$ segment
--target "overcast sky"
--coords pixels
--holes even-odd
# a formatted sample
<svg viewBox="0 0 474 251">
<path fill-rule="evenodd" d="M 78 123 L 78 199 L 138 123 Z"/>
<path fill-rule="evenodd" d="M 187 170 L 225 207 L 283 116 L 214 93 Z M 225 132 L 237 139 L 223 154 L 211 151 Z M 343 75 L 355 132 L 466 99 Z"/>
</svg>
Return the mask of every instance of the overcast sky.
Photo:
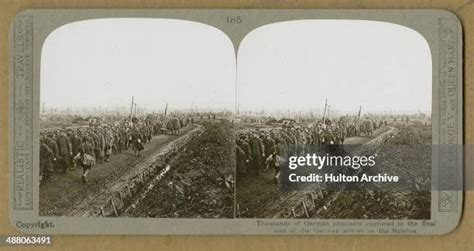
<svg viewBox="0 0 474 251">
<path fill-rule="evenodd" d="M 285 110 L 307 111 L 312 108 L 322 110 L 326 98 L 333 109 L 337 109 L 343 112 L 356 112 L 360 104 L 365 112 L 403 111 L 424 112 L 431 112 L 432 81 L 431 56 L 428 45 L 422 36 L 409 28 L 388 23 L 364 21 L 332 20 L 305 20 L 287 22 L 263 26 L 253 31 L 244 38 L 238 50 L 238 73 L 237 102 L 240 109 L 247 109 L 271 111 Z"/>
<path fill-rule="evenodd" d="M 129 106 L 132 95 L 140 107 L 163 109 L 165 102 L 169 103 L 170 108 L 188 108 L 192 107 L 218 109 L 226 108 L 233 110 L 235 106 L 235 86 L 236 62 L 234 48 L 229 38 L 218 29 L 202 24 L 185 21 L 161 19 L 129 19 L 100 19 L 77 22 L 60 27 L 47 38 L 42 51 L 41 72 L 41 101 L 47 107 L 69 107 L 74 108 L 100 106 L 102 107 Z"/>
<path fill-rule="evenodd" d="M 235 109 L 235 86 L 237 77 L 237 104 L 239 109 L 264 110 L 268 112 L 292 110 L 305 111 L 312 109 L 322 110 L 326 97 L 333 110 L 345 112 L 356 112 L 361 104 L 363 112 L 403 111 L 431 112 L 431 57 L 428 45 L 422 36 L 409 28 L 388 23 L 350 20 L 306 20 L 285 22 L 263 26 L 249 33 L 239 45 L 236 71 L 236 59 L 232 43 L 224 33 L 210 26 L 193 22 L 164 19 L 102 19 L 83 21 L 62 26 L 49 35 L 43 47 L 41 62 L 41 101 L 47 107 L 71 108 L 128 106 L 132 95 L 140 107 L 163 109 L 165 102 L 169 103 L 171 109 L 190 108 Z"/>
</svg>

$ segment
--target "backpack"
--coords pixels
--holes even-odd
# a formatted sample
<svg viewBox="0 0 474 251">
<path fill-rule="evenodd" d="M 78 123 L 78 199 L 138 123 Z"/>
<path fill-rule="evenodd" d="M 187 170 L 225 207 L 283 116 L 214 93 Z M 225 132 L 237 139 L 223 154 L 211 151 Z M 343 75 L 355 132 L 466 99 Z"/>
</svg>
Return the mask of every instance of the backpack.
<svg viewBox="0 0 474 251">
<path fill-rule="evenodd" d="M 86 166 L 91 166 L 95 165 L 95 161 L 96 161 L 94 157 L 92 155 L 85 153 L 84 154 L 82 160 L 82 164 Z"/>
</svg>

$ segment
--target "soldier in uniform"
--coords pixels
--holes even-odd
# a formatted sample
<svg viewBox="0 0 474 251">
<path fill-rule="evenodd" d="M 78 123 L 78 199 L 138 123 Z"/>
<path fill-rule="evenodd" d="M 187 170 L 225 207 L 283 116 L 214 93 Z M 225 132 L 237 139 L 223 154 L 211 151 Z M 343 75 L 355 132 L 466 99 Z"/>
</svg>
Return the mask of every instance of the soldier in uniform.
<svg viewBox="0 0 474 251">
<path fill-rule="evenodd" d="M 72 148 L 72 156 L 76 156 L 78 154 L 80 146 L 82 145 L 82 140 L 80 134 L 80 132 L 76 132 L 75 134 L 74 132 L 71 140 Z M 76 165 L 76 161 L 73 160 L 72 162 L 73 169 L 75 169 Z"/>
<path fill-rule="evenodd" d="M 250 146 L 247 141 L 248 141 L 248 137 L 244 135 L 242 135 L 238 141 L 237 143 L 239 147 L 243 150 L 245 159 L 243 171 L 244 174 L 247 174 L 249 169 L 250 169 L 250 165 L 251 153 Z"/>
<path fill-rule="evenodd" d="M 278 184 L 279 182 L 280 172 L 281 168 L 286 160 L 276 151 L 274 151 L 271 155 L 266 158 L 265 164 L 266 162 L 267 169 L 271 167 L 274 171 L 274 177 L 273 179 L 275 184 Z"/>
<path fill-rule="evenodd" d="M 55 156 L 53 152 L 46 143 L 44 139 L 43 138 L 40 142 L 40 168 L 41 182 L 46 182 L 51 176 L 53 172 L 53 160 Z"/>
<path fill-rule="evenodd" d="M 96 155 L 96 157 L 99 161 L 99 163 L 102 163 L 104 161 L 105 155 L 105 151 L 106 143 L 104 135 L 104 133 L 97 128 L 97 134 L 99 141 L 98 139 L 99 145 L 99 150 L 100 150 L 98 158 Z"/>
<path fill-rule="evenodd" d="M 105 147 L 104 152 L 105 162 L 109 162 L 110 161 L 110 157 L 112 153 L 114 143 L 114 139 L 113 132 L 107 127 L 105 127 L 103 131 L 104 138 L 105 142 Z"/>
<path fill-rule="evenodd" d="M 273 138 L 269 135 L 264 135 L 263 141 L 265 152 L 265 159 L 269 157 L 271 155 L 275 145 L 275 142 Z M 264 169 L 267 170 L 267 168 Z M 267 165 L 266 167 L 268 167 Z"/>
<path fill-rule="evenodd" d="M 135 129 L 131 136 L 132 145 L 136 156 L 140 156 L 140 153 L 143 149 L 144 151 L 144 146 L 143 146 L 140 133 L 138 129 L 139 128 L 135 128 Z"/>
<path fill-rule="evenodd" d="M 100 139 L 95 131 L 91 128 L 90 127 L 89 134 L 93 141 L 90 143 L 93 145 L 94 149 L 94 155 L 96 158 L 97 163 L 100 163 L 101 145 Z"/>
<path fill-rule="evenodd" d="M 249 140 L 249 144 L 251 153 L 250 163 L 251 169 L 254 173 L 255 175 L 259 175 L 260 173 L 262 160 L 261 162 L 262 157 L 264 157 L 264 147 L 262 142 L 258 136 L 256 134 L 252 133 Z"/>
<path fill-rule="evenodd" d="M 246 172 L 246 162 L 247 160 L 246 155 L 244 151 L 239 145 L 238 142 L 235 147 L 236 155 L 236 161 L 237 159 L 236 167 L 237 175 L 240 177 L 244 176 Z"/>
<path fill-rule="evenodd" d="M 59 158 L 61 168 L 63 173 L 66 174 L 70 166 L 71 160 L 72 151 L 71 147 L 71 143 L 70 143 L 68 138 L 64 132 L 61 132 L 60 135 L 56 140 L 59 152 L 60 160 Z"/>
<path fill-rule="evenodd" d="M 87 176 L 89 172 L 90 172 L 92 167 L 95 163 L 95 154 L 94 147 L 93 145 L 90 137 L 86 137 L 81 146 L 78 155 L 74 158 L 77 158 L 81 160 L 81 162 L 83 169 L 82 179 L 83 183 L 87 183 L 88 181 Z"/>
<path fill-rule="evenodd" d="M 52 162 L 53 166 L 53 170 L 58 170 L 60 167 L 58 163 L 59 155 L 59 151 L 58 146 L 56 142 L 53 137 L 54 137 L 53 134 L 48 134 L 47 136 L 46 143 L 48 147 L 52 150 L 53 154 L 53 158 Z"/>
</svg>

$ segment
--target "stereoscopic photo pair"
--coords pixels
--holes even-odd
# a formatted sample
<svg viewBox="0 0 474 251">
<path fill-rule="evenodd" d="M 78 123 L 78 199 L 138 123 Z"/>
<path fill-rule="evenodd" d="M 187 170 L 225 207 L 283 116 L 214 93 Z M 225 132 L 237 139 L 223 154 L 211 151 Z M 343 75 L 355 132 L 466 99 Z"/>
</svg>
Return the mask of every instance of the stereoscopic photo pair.
<svg viewBox="0 0 474 251">
<path fill-rule="evenodd" d="M 18 137 L 23 124 L 33 123 L 28 138 L 35 144 L 23 150 L 31 154 L 30 163 L 38 163 L 23 173 L 22 179 L 32 179 L 15 193 L 13 210 L 30 208 L 46 220 L 84 222 L 101 217 L 111 224 L 147 224 L 152 232 L 184 232 L 186 224 L 216 224 L 209 232 L 230 226 L 228 230 L 233 233 L 241 224 L 252 225 L 250 232 L 276 233 L 281 226 L 278 220 L 335 221 L 387 220 L 388 225 L 345 226 L 359 228 L 398 227 L 394 234 L 430 231 L 420 226 L 407 229 L 405 224 L 391 226 L 392 220 L 436 222 L 440 214 L 439 160 L 433 157 L 443 143 L 443 123 L 450 123 L 457 129 L 462 117 L 447 121 L 459 110 L 451 101 L 458 98 L 461 90 L 452 92 L 459 80 L 450 83 L 451 75 L 459 76 L 458 68 L 447 68 L 458 52 L 444 52 L 459 42 L 457 23 L 448 12 L 406 12 L 413 20 L 404 19 L 396 11 L 366 12 L 295 11 L 291 12 L 265 11 L 163 11 L 128 14 L 120 11 L 80 13 L 74 18 L 67 15 L 70 11 L 32 11 L 19 15 L 13 27 L 15 79 L 19 82 L 13 89 L 30 100 L 33 122 L 18 116 L 13 119 Z M 49 15 L 53 16 L 49 24 L 38 26 Z M 457 184 L 443 187 L 456 193 Z M 14 166 L 14 176 L 19 178 L 19 169 Z M 448 211 L 455 219 L 458 211 Z M 311 228 L 308 233 L 321 232 Z"/>
</svg>

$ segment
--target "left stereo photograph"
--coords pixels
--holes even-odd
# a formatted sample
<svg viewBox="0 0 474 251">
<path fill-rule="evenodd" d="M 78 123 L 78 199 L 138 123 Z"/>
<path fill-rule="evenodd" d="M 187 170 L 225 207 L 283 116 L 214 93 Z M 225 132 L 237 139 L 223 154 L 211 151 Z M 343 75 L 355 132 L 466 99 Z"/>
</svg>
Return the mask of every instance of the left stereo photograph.
<svg viewBox="0 0 474 251">
<path fill-rule="evenodd" d="M 236 64 L 233 45 L 225 34 L 213 27 L 195 22 L 165 19 L 123 19 L 117 18 L 80 21 L 61 26 L 48 35 L 44 43 L 41 56 L 40 103 L 40 162 L 39 215 L 44 216 L 69 216 L 90 217 L 103 216 L 177 218 L 232 218 L 234 213 L 234 151 L 231 122 L 233 114 Z"/>
</svg>

